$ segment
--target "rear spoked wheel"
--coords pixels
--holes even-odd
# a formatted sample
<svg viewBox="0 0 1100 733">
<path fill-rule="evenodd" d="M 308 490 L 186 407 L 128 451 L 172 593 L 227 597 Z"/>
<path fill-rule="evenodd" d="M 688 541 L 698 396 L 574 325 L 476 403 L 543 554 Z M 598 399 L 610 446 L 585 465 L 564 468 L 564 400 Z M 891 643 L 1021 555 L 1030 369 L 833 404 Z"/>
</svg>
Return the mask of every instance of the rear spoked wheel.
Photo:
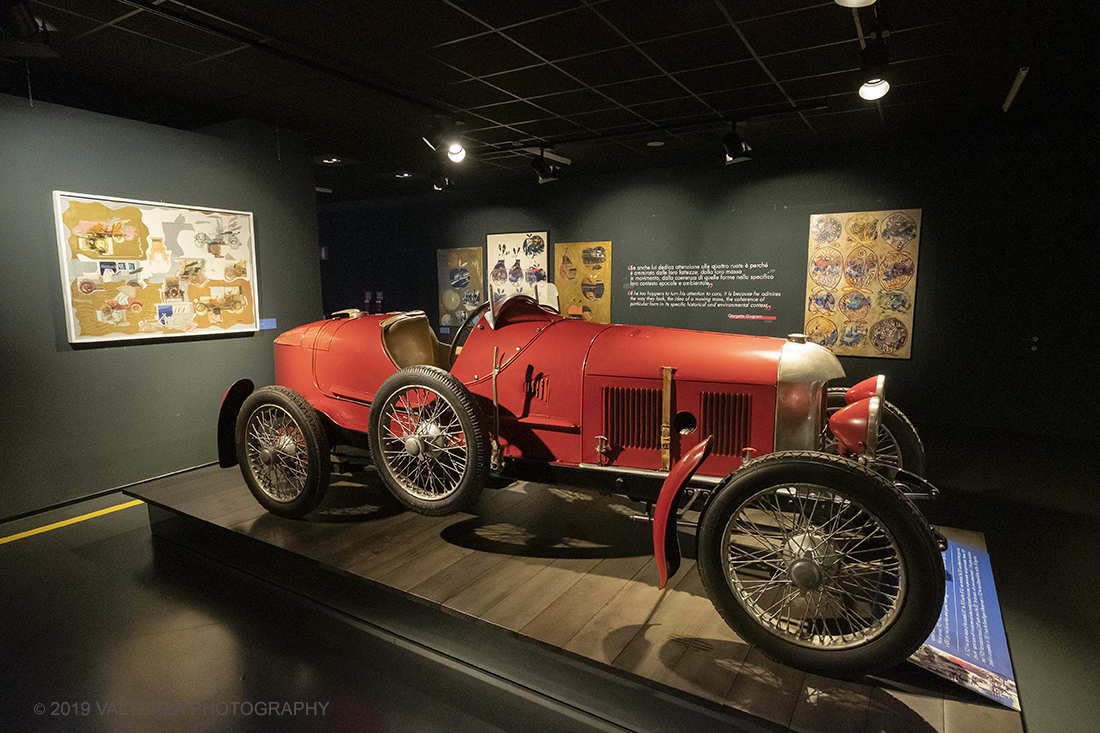
<svg viewBox="0 0 1100 733">
<path fill-rule="evenodd" d="M 237 454 L 243 477 L 251 492 L 260 504 L 271 513 L 288 518 L 300 518 L 316 508 L 324 497 L 330 477 L 329 442 L 318 414 L 300 394 L 286 387 L 271 386 L 258 389 L 246 399 L 238 416 L 236 427 Z"/>
</svg>

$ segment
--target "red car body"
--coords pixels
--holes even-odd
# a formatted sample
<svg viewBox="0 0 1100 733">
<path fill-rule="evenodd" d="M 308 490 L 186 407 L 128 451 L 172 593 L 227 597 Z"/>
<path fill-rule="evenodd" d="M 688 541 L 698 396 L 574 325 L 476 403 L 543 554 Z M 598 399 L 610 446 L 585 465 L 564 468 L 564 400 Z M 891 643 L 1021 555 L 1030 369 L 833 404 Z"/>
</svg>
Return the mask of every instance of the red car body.
<svg viewBox="0 0 1100 733">
<path fill-rule="evenodd" d="M 448 348 L 439 343 L 423 311 L 374 315 L 352 311 L 290 330 L 275 339 L 276 385 L 256 391 L 247 379 L 233 385 L 223 399 L 218 428 L 221 466 L 240 465 L 252 493 L 269 511 L 295 519 L 317 508 L 328 482 L 330 447 L 343 442 L 368 448 L 385 486 L 410 509 L 435 516 L 471 509 L 489 475 L 605 490 L 645 502 L 650 511 L 656 562 L 662 586 L 678 565 L 677 518 L 686 490 L 698 501 L 697 560 L 703 584 L 721 615 L 744 637 L 781 661 L 822 673 L 866 671 L 895 663 L 915 650 L 935 625 L 943 597 L 942 542 L 904 493 L 931 493 L 930 487 L 901 464 L 924 454 L 910 421 L 883 399 L 883 377 L 869 379 L 845 391 L 830 390 L 829 383 L 845 374 L 835 355 L 798 334 L 784 339 L 572 320 L 522 295 L 475 311 Z M 885 441 L 895 450 L 892 462 L 878 454 Z"/>
<path fill-rule="evenodd" d="M 494 317 L 477 322 L 449 371 L 481 400 L 486 417 L 494 421 L 494 357 L 498 360 L 496 387 L 502 457 L 553 464 L 662 471 L 661 414 L 664 367 L 671 369 L 672 392 L 671 418 L 684 424 L 670 431 L 669 451 L 672 464 L 707 436 L 714 436 L 711 454 L 697 474 L 722 478 L 740 465 L 745 447 L 760 455 L 774 451 L 776 444 L 776 412 L 781 354 L 794 342 L 775 338 L 723 334 L 644 326 L 607 325 L 565 318 L 526 299 L 513 298 Z M 365 314 L 308 324 L 282 334 L 275 341 L 276 382 L 294 389 L 337 425 L 355 432 L 368 433 L 370 404 L 383 381 L 408 362 L 386 344 L 389 328 L 430 329 L 425 314 Z M 830 353 L 813 344 L 797 344 L 798 348 L 818 350 L 818 360 L 836 368 L 816 380 L 816 404 L 799 404 L 795 422 L 817 422 L 810 431 L 816 440 L 824 422 L 823 394 L 826 380 L 844 374 Z M 784 448 L 815 448 L 815 444 L 787 444 Z M 438 352 L 425 349 L 421 355 L 434 357 Z M 444 367 L 446 356 L 431 362 Z"/>
</svg>

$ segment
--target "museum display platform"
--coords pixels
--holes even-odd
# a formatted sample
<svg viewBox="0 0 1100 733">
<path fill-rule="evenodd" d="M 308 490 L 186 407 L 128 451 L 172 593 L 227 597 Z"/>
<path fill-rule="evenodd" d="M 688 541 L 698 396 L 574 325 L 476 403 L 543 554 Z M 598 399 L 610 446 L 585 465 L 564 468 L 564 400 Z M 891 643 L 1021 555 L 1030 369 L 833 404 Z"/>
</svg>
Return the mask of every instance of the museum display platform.
<svg viewBox="0 0 1100 733">
<path fill-rule="evenodd" d="M 475 512 L 436 519 L 405 511 L 383 488 L 372 467 L 334 474 L 324 503 L 304 520 L 288 520 L 266 513 L 251 496 L 238 470 L 204 467 L 135 486 L 125 492 L 148 503 L 152 534 L 270 582 L 364 623 L 367 630 L 441 660 L 450 660 L 608 722 L 612 729 L 682 730 L 721 723 L 733 730 L 1023 732 L 1022 715 L 907 663 L 885 674 L 851 679 L 824 678 L 779 665 L 739 639 L 720 618 L 703 591 L 693 560 L 691 528 L 680 530 L 687 558 L 665 590 L 658 589 L 648 523 L 637 519 L 645 507 L 621 497 L 522 482 L 484 492 Z"/>
</svg>

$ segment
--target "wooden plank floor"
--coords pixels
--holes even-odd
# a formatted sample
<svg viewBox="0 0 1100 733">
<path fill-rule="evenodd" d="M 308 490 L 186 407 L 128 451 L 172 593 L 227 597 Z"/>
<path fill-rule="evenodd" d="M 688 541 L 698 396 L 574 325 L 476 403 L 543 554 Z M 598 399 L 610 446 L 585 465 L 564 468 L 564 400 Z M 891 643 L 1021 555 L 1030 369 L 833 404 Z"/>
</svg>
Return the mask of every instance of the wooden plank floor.
<svg viewBox="0 0 1100 733">
<path fill-rule="evenodd" d="M 705 594 L 693 560 L 688 557 L 664 590 L 658 589 L 648 524 L 631 518 L 643 508 L 624 498 L 521 482 L 484 492 L 475 512 L 436 519 L 405 511 L 388 495 L 371 468 L 354 473 L 335 473 L 324 503 L 305 520 L 286 520 L 265 512 L 252 497 L 237 470 L 210 467 L 151 482 L 133 493 L 199 518 L 502 627 L 588 659 L 803 732 L 830 731 L 973 733 L 1023 733 L 1022 716 L 907 664 L 886 675 L 847 681 L 818 677 L 773 662 L 742 641 L 721 619 Z M 688 555 L 692 537 L 681 535 Z"/>
</svg>

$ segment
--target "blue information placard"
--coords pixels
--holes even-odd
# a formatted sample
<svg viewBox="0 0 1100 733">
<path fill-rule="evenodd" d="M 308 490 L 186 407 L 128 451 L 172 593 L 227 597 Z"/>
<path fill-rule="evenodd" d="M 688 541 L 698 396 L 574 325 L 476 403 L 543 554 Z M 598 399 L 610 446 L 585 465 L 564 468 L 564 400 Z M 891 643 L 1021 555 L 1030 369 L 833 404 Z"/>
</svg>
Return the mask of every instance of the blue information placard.
<svg viewBox="0 0 1100 733">
<path fill-rule="evenodd" d="M 1020 705 L 1000 609 L 997 598 L 989 555 L 983 548 L 950 539 L 944 557 L 947 579 L 944 604 L 940 619 L 928 640 L 910 659 L 915 664 L 1018 711 Z"/>
</svg>

